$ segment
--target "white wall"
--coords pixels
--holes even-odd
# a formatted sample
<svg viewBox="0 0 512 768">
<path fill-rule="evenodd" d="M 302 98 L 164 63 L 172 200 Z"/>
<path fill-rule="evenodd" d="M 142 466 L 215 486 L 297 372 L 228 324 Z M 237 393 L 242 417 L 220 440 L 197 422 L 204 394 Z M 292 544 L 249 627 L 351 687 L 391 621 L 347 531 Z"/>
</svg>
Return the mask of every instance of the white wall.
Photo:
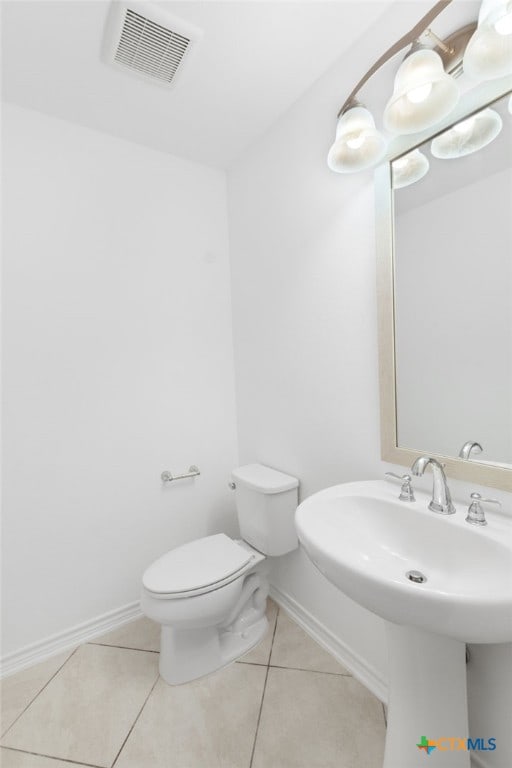
<svg viewBox="0 0 512 768">
<path fill-rule="evenodd" d="M 371 173 L 340 177 L 329 172 L 326 165 L 327 150 L 333 139 L 335 114 L 342 98 L 353 86 L 354 72 L 366 70 L 374 50 L 386 49 L 386 25 L 368 30 L 364 46 L 358 45 L 324 76 L 233 166 L 228 177 L 239 444 L 241 462 L 258 460 L 300 477 L 302 498 L 326 486 L 347 481 L 381 477 L 390 466 L 380 462 L 373 179 Z M 285 557 L 274 571 L 273 585 L 311 614 L 367 665 L 376 678 L 387 679 L 386 639 L 383 622 L 333 589 L 300 551 Z M 499 755 L 487 758 L 489 767 L 512 764 L 512 753 L 508 736 L 512 674 L 501 662 L 510 647 L 490 648 L 477 653 L 471 676 L 471 732 L 479 736 L 496 735 L 500 744 Z M 499 671 L 501 690 L 489 685 L 478 688 L 482 675 L 482 657 L 487 666 Z M 454 498 L 467 496 L 475 487 L 453 481 Z M 431 484 L 431 476 L 419 479 L 418 486 L 425 488 Z M 402 16 L 396 20 L 395 31 L 408 24 Z M 511 495 L 496 493 L 511 508 Z M 492 735 L 485 730 L 490 719 L 494 723 Z"/>
<path fill-rule="evenodd" d="M 302 498 L 328 485 L 375 476 L 379 460 L 379 420 L 373 203 L 374 193 L 371 173 L 341 179 L 328 171 L 325 158 L 333 138 L 335 116 L 347 77 L 345 61 L 324 75 L 231 170 L 228 179 L 240 462 L 258 460 L 300 477 Z M 384 624 L 330 586 L 299 550 L 277 565 L 273 583 L 350 645 L 380 677 L 385 677 L 386 661 Z M 359 50 L 349 71 L 356 71 L 363 53 Z"/>
<path fill-rule="evenodd" d="M 4 110 L 4 367 L 5 371 L 3 581 L 4 655 L 138 599 L 142 571 L 158 555 L 187 540 L 221 530 L 236 534 L 233 500 L 226 485 L 236 461 L 236 446 L 225 174 L 30 111 L 7 105 Z M 160 480 L 161 470 L 182 471 L 197 462 L 202 476 L 163 488 Z"/>
</svg>

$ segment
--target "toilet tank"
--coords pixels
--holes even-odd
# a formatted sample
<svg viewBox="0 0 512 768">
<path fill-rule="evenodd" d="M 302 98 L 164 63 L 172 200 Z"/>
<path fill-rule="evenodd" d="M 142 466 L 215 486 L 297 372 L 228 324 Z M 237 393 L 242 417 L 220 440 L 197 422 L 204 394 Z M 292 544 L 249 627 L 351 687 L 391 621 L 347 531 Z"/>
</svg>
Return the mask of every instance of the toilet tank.
<svg viewBox="0 0 512 768">
<path fill-rule="evenodd" d="M 232 477 L 235 484 L 236 504 L 241 536 L 245 541 L 259 551 L 269 556 L 283 555 L 297 548 L 298 542 L 294 521 L 298 500 L 298 480 L 291 476 L 261 464 L 249 464 L 233 470 Z"/>
</svg>

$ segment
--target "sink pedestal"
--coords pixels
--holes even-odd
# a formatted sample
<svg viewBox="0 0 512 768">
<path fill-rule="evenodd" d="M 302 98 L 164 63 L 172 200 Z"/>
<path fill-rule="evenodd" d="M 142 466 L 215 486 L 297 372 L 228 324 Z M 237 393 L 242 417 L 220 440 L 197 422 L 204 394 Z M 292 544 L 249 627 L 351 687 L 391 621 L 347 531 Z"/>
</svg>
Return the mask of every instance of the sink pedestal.
<svg viewBox="0 0 512 768">
<path fill-rule="evenodd" d="M 447 768 L 470 768 L 470 752 L 459 748 L 467 745 L 468 729 L 465 643 L 414 628 L 387 623 L 387 627 L 389 666 L 389 693 L 387 733 L 383 768 L 424 768 L 427 764 L 425 750 L 417 748 L 423 736 L 428 740 L 439 743 L 435 750 L 436 765 Z"/>
</svg>

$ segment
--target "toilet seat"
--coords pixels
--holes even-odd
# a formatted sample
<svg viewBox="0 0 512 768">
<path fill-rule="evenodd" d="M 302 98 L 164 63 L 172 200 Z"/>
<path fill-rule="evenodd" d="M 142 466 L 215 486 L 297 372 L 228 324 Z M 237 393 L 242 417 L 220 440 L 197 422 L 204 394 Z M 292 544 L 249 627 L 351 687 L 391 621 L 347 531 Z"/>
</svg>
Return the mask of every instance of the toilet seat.
<svg viewBox="0 0 512 768">
<path fill-rule="evenodd" d="M 143 575 L 143 587 L 156 598 L 167 599 L 183 598 L 207 593 L 232 582 L 266 557 L 248 546 L 237 543 L 224 534 L 217 534 L 193 541 L 172 550 L 161 557 L 150 566 Z"/>
</svg>

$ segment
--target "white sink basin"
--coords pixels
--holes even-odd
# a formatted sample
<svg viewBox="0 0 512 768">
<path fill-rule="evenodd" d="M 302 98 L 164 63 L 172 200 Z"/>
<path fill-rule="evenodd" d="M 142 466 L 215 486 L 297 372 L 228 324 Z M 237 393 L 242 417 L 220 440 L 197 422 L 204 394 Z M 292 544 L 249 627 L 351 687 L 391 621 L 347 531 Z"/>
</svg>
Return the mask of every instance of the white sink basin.
<svg viewBox="0 0 512 768">
<path fill-rule="evenodd" d="M 416 491 L 416 502 L 398 501 L 399 486 L 383 481 L 370 481 L 338 485 L 312 495 L 297 508 L 296 521 L 299 539 L 310 558 L 329 581 L 358 603 L 391 622 L 416 627 L 465 642 L 496 643 L 512 641 L 512 526 L 505 517 L 486 509 L 489 524 L 485 527 L 472 526 L 464 521 L 467 506 L 456 502 L 457 514 L 449 516 L 436 514 L 426 508 L 431 495 Z M 420 572 L 427 578 L 423 584 L 410 581 L 405 574 L 411 570 Z"/>
<path fill-rule="evenodd" d="M 399 488 L 383 480 L 343 484 L 327 489 L 308 498 L 297 508 L 296 523 L 299 538 L 308 555 L 327 579 L 355 601 L 387 620 L 388 654 L 388 715 L 384 768 L 425 768 L 425 754 L 418 749 L 418 741 L 423 735 L 431 739 L 449 734 L 465 744 L 469 735 L 467 705 L 465 642 L 494 643 L 512 641 L 512 524 L 506 517 L 486 510 L 489 523 L 486 527 L 475 527 L 465 522 L 467 505 L 455 503 L 457 514 L 446 516 L 427 510 L 430 495 L 416 491 L 416 502 L 398 501 Z M 448 754 L 445 764 L 451 768 L 470 768 L 470 752 L 464 748 Z M 419 571 L 427 578 L 422 584 L 407 579 L 408 571 Z"/>
</svg>

